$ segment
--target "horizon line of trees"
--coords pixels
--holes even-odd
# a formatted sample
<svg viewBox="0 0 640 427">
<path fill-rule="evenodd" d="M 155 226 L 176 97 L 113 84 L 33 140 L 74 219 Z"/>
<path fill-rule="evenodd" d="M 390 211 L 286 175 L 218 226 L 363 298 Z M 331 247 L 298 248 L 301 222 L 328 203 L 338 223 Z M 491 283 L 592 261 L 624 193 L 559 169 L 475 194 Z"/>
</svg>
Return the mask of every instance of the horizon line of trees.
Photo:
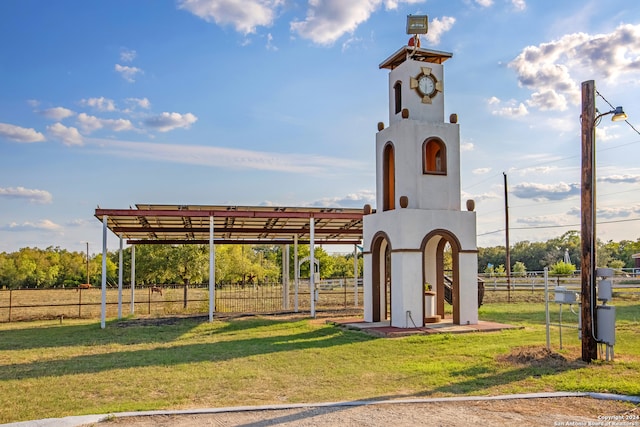
<svg viewBox="0 0 640 427">
<path fill-rule="evenodd" d="M 89 274 L 88 283 L 98 287 L 102 280 L 102 254 L 96 254 L 87 258 L 87 254 L 54 247 L 43 249 L 26 247 L 12 253 L 0 252 L 0 288 L 52 288 L 75 287 L 87 282 L 87 267 Z M 138 245 L 136 249 L 136 283 L 146 285 L 205 283 L 209 281 L 209 254 L 207 245 Z M 215 275 L 217 284 L 259 284 L 280 282 L 282 274 L 282 248 L 278 245 L 215 245 Z M 514 244 L 510 249 L 512 275 L 556 267 L 557 272 L 580 268 L 581 249 L 579 232 L 569 231 L 558 237 L 542 242 L 521 241 Z M 617 269 L 634 267 L 633 254 L 640 253 L 640 238 L 635 241 L 625 240 L 618 242 L 598 242 L 597 253 L 597 265 Z M 329 254 L 321 247 L 315 247 L 315 256 L 319 263 L 321 279 L 344 278 L 353 278 L 353 254 Z M 504 246 L 478 248 L 478 273 L 505 274 L 506 250 Z M 107 252 L 107 282 L 112 285 L 118 282 L 119 250 Z M 123 283 L 130 286 L 131 256 L 131 247 L 123 250 Z M 310 269 L 308 261 L 300 265 L 300 278 L 308 278 Z M 299 260 L 309 255 L 309 246 L 303 245 L 298 247 Z M 294 277 L 294 253 L 290 251 L 290 277 Z M 363 258 L 358 257 L 358 275 L 362 278 Z M 450 254 L 445 253 L 445 269 L 450 268 L 451 262 Z M 569 253 L 570 263 L 564 266 L 565 251 Z"/>
</svg>

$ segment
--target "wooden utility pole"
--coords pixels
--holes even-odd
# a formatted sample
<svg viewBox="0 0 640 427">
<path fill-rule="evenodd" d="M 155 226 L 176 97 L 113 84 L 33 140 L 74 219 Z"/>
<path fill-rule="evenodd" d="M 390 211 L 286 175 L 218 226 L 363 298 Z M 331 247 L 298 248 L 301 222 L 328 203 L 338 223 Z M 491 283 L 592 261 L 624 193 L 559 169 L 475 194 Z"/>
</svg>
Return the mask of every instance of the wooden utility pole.
<svg viewBox="0 0 640 427">
<path fill-rule="evenodd" d="M 86 283 L 88 284 L 92 283 L 90 282 L 89 269 L 89 242 L 86 242 Z"/>
<path fill-rule="evenodd" d="M 595 120 L 596 116 L 595 101 L 595 84 L 593 80 L 582 82 L 581 145 L 582 149 L 581 190 L 581 288 L 582 360 L 589 363 L 593 360 L 597 360 L 597 341 L 595 337 L 596 314 L 594 304 L 596 256 L 596 245 L 595 170 Z"/>
<path fill-rule="evenodd" d="M 509 222 L 508 199 L 507 175 L 503 171 L 504 181 L 505 208 L 505 222 L 506 258 L 506 268 L 507 282 L 508 298 L 508 302 L 511 302 L 510 294 L 511 288 L 511 268 L 510 253 L 509 230 Z"/>
</svg>

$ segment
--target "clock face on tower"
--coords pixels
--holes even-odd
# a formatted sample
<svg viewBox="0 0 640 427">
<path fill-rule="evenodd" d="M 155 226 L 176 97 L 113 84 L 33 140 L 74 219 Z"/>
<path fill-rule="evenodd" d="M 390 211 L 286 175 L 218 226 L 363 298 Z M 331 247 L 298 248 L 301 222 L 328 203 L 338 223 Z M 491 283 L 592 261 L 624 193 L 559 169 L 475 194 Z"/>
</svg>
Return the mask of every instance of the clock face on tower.
<svg viewBox="0 0 640 427">
<path fill-rule="evenodd" d="M 421 72 L 415 77 L 410 77 L 410 88 L 415 89 L 418 95 L 422 97 L 422 103 L 428 104 L 432 104 L 432 98 L 436 96 L 438 92 L 443 92 L 443 87 L 442 82 L 438 81 L 435 75 L 433 75 L 430 67 L 421 67 Z"/>
</svg>

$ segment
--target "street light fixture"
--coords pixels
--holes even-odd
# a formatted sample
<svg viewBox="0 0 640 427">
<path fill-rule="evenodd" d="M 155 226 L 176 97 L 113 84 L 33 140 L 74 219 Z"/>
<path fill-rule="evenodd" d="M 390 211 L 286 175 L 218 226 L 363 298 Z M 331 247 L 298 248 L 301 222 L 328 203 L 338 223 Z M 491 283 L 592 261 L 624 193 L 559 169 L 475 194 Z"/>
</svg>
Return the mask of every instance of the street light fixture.
<svg viewBox="0 0 640 427">
<path fill-rule="evenodd" d="M 627 120 L 628 116 L 623 110 L 623 106 L 619 106 L 614 109 L 605 113 L 598 114 L 594 120 L 594 126 L 597 126 L 599 124 L 602 117 L 608 115 L 612 114 L 613 115 L 611 119 L 612 122 L 622 121 Z M 598 113 L 597 109 L 595 113 Z"/>
</svg>

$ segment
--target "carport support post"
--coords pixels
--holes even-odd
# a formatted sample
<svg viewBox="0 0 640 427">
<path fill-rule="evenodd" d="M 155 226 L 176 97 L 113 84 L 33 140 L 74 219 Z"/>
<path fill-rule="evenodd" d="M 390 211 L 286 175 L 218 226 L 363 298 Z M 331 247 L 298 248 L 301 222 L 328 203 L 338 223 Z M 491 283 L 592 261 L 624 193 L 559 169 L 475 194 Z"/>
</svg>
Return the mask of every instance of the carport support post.
<svg viewBox="0 0 640 427">
<path fill-rule="evenodd" d="M 356 244 L 354 244 L 354 305 L 357 309 L 358 305 L 358 251 L 357 253 L 358 248 Z"/>
<path fill-rule="evenodd" d="M 310 253 L 309 257 L 310 261 L 310 279 L 311 313 L 311 317 L 316 318 L 315 295 L 315 260 L 314 251 L 315 225 L 315 221 L 313 215 L 310 218 Z"/>
<path fill-rule="evenodd" d="M 297 313 L 299 310 L 298 291 L 299 293 L 299 275 L 298 252 L 298 236 L 297 233 L 294 237 L 294 296 L 294 311 Z"/>
<path fill-rule="evenodd" d="M 214 234 L 214 218 L 212 214 L 209 219 L 210 219 L 209 252 L 209 322 L 213 322 L 213 316 L 215 309 L 215 257 Z"/>
<path fill-rule="evenodd" d="M 103 330 L 106 326 L 106 281 L 107 265 L 106 261 L 107 253 L 107 235 L 108 225 L 107 227 L 108 216 L 104 214 L 103 219 L 103 228 L 102 251 L 102 266 L 101 289 L 101 327 Z"/>
<path fill-rule="evenodd" d="M 131 292 L 130 313 L 134 315 L 135 307 L 135 252 L 135 245 L 131 245 Z"/>
<path fill-rule="evenodd" d="M 289 257 L 290 247 L 287 243 L 286 245 L 282 245 L 282 265 L 283 295 L 283 309 L 288 311 L 289 307 Z"/>
<path fill-rule="evenodd" d="M 123 277 L 123 239 L 121 234 L 119 237 L 119 256 L 118 279 L 118 319 L 122 319 L 122 299 Z"/>
</svg>

